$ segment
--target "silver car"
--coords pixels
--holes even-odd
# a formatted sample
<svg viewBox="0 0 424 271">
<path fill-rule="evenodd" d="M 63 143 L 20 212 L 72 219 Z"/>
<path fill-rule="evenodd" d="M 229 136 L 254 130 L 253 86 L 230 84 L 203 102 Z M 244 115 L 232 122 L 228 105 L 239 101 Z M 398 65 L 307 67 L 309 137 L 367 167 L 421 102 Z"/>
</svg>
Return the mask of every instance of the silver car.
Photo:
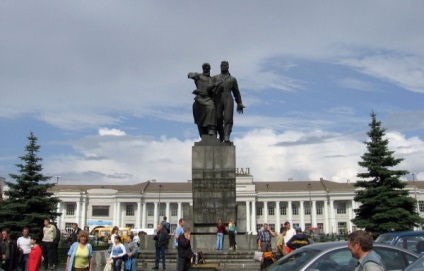
<svg viewBox="0 0 424 271">
<path fill-rule="evenodd" d="M 357 259 L 353 258 L 347 246 L 347 242 L 329 242 L 325 243 L 319 243 L 306 246 L 296 250 L 277 261 L 266 269 L 268 271 L 275 271 L 279 270 L 284 271 L 354 271 L 357 263 Z M 374 243 L 374 251 L 378 253 L 382 258 L 386 266 L 386 269 L 391 271 L 395 270 L 399 271 L 404 269 L 420 257 L 420 255 L 402 248 Z"/>
</svg>

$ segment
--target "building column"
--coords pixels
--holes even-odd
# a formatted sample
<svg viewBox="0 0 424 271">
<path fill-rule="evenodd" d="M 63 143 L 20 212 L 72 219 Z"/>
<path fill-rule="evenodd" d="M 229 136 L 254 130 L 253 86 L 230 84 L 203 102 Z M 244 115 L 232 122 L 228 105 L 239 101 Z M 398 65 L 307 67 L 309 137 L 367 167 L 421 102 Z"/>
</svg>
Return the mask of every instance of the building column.
<svg viewBox="0 0 424 271">
<path fill-rule="evenodd" d="M 300 211 L 299 209 L 300 215 L 300 223 L 299 223 L 301 228 L 304 229 L 305 229 L 305 221 L 304 206 L 304 201 L 300 201 Z"/>
<path fill-rule="evenodd" d="M 265 201 L 263 203 L 263 223 L 261 224 L 268 223 L 268 203 L 269 202 Z"/>
<path fill-rule="evenodd" d="M 329 208 L 330 214 L 329 212 L 330 218 L 330 225 L 331 233 L 335 233 L 336 229 L 335 224 L 335 219 L 334 204 L 334 200 L 330 200 Z"/>
<path fill-rule="evenodd" d="M 248 234 L 251 230 L 251 224 L 250 207 L 250 202 L 248 201 L 246 201 L 246 231 Z"/>
<path fill-rule="evenodd" d="M 57 218 L 56 224 L 57 222 L 57 227 L 60 229 L 64 229 L 64 225 L 62 225 L 63 218 L 62 220 L 63 215 L 61 216 L 57 216 L 56 220 Z M 62 202 L 58 202 L 57 204 L 57 208 L 56 212 L 58 213 L 62 213 L 61 210 L 61 208 Z"/>
<path fill-rule="evenodd" d="M 253 200 L 252 203 L 252 210 L 251 212 L 252 216 L 251 225 L 252 233 L 254 234 L 258 233 L 257 232 L 256 226 L 257 228 L 256 221 L 256 200 Z"/>
<path fill-rule="evenodd" d="M 293 222 L 292 219 L 293 221 L 292 207 L 292 201 L 288 201 L 287 204 L 288 204 L 287 207 L 288 222 L 292 223 L 291 224 L 292 226 Z"/>
<path fill-rule="evenodd" d="M 84 193 L 82 195 L 82 209 L 81 224 L 79 224 L 83 230 L 86 227 L 84 226 L 88 226 L 87 223 L 87 216 L 86 218 L 87 212 L 87 199 L 88 201 L 87 195 L 88 194 Z"/>
<path fill-rule="evenodd" d="M 354 212 L 355 206 L 355 201 L 352 199 L 351 201 L 350 208 L 348 208 L 348 215 L 349 219 L 347 225 L 347 230 L 348 232 L 352 232 L 353 230 L 353 223 L 351 221 L 355 216 Z"/>
<path fill-rule="evenodd" d="M 165 214 L 167 218 L 167 222 L 171 223 L 170 222 L 170 202 L 166 202 L 166 207 Z"/>
<path fill-rule="evenodd" d="M 317 227 L 317 218 L 316 205 L 316 201 L 312 201 L 312 206 L 311 211 L 312 223 L 311 221 L 312 225 L 310 226 L 314 227 Z"/>
<path fill-rule="evenodd" d="M 142 215 L 141 226 L 142 228 L 146 228 L 147 216 L 147 202 L 144 202 L 142 206 L 143 210 L 142 211 Z"/>
<path fill-rule="evenodd" d="M 154 202 L 154 212 L 153 223 L 155 229 L 158 224 L 158 203 L 156 202 Z"/>
<path fill-rule="evenodd" d="M 276 233 L 277 232 L 279 233 L 281 223 L 280 220 L 280 201 L 276 201 L 275 204 L 275 210 L 274 208 L 275 214 L 274 212 L 275 216 Z"/>
<path fill-rule="evenodd" d="M 78 199 L 76 203 L 76 220 L 79 226 L 81 225 L 81 198 L 78 198 Z"/>
<path fill-rule="evenodd" d="M 329 233 L 330 233 L 330 226 L 329 219 L 328 204 L 327 200 L 324 200 L 323 203 L 324 220 L 324 232 Z"/>
<path fill-rule="evenodd" d="M 142 218 L 141 217 L 142 213 L 141 211 L 142 205 L 140 201 L 138 201 L 137 204 L 137 208 L 136 219 L 135 228 L 141 228 L 142 226 L 141 222 Z"/>
<path fill-rule="evenodd" d="M 178 222 L 180 218 L 184 218 L 182 216 L 182 203 L 180 202 L 178 202 L 178 208 L 177 210 Z"/>
</svg>

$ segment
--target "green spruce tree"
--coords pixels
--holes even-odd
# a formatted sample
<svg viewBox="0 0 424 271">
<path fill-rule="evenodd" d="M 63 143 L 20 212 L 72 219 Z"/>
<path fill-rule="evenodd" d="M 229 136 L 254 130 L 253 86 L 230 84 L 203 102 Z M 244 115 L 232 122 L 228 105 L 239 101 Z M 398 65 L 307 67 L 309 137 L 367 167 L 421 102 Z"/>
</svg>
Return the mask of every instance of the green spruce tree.
<svg viewBox="0 0 424 271">
<path fill-rule="evenodd" d="M 394 152 L 388 149 L 389 140 L 385 138 L 385 130 L 381 126 L 381 122 L 376 120 L 376 114 L 372 111 L 371 118 L 370 129 L 368 133 L 369 140 L 365 142 L 368 151 L 361 156 L 362 160 L 358 163 L 361 167 L 366 169 L 366 172 L 358 173 L 356 177 L 361 178 L 354 185 L 356 189 L 354 200 L 360 204 L 359 208 L 354 210 L 357 216 L 352 221 L 356 226 L 372 233 L 374 238 L 384 232 L 395 231 L 412 230 L 414 226 L 423 223 L 423 219 L 416 213 L 416 203 L 415 199 L 409 196 L 409 192 L 404 189 L 407 184 L 399 179 L 409 172 L 405 170 L 394 170 L 392 168 L 398 165 L 403 159 L 393 157 Z"/>
<path fill-rule="evenodd" d="M 4 192 L 6 199 L 0 205 L 0 228 L 9 228 L 14 239 L 19 236 L 24 226 L 29 227 L 31 236 L 40 236 L 42 232 L 44 218 L 54 220 L 59 214 L 57 212 L 57 205 L 60 200 L 49 191 L 55 184 L 47 182 L 52 178 L 42 174 L 41 158 L 37 156 L 40 146 L 37 145 L 37 139 L 32 132 L 28 137 L 29 143 L 25 149 L 27 153 L 19 158 L 24 162 L 16 165 L 19 169 L 20 174 L 10 174 L 10 176 L 16 182 L 6 182 L 8 189 Z"/>
</svg>

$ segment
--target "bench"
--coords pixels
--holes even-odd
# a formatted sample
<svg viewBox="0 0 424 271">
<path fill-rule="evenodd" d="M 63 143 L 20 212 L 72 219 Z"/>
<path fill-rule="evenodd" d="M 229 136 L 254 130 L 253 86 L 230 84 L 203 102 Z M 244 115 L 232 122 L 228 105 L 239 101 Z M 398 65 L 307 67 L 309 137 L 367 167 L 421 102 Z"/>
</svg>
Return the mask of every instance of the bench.
<svg viewBox="0 0 424 271">
<path fill-rule="evenodd" d="M 220 263 L 206 263 L 204 264 L 192 264 L 190 270 L 199 270 L 214 271 L 218 270 Z"/>
</svg>

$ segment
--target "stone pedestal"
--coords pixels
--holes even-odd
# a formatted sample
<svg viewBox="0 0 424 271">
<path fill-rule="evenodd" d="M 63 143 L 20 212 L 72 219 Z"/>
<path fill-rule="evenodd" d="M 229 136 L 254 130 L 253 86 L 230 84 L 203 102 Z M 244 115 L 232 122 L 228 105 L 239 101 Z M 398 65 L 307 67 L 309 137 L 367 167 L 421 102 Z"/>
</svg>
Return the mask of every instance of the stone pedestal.
<svg viewBox="0 0 424 271">
<path fill-rule="evenodd" d="M 236 221 L 236 178 L 235 171 L 236 167 L 235 146 L 231 143 L 223 143 L 214 137 L 208 136 L 203 136 L 201 142 L 196 142 L 192 149 L 192 181 L 193 203 L 193 211 L 192 215 L 194 230 L 195 233 L 207 233 L 216 232 L 216 224 L 220 219 L 223 223 L 227 223 L 229 219 Z"/>
</svg>

